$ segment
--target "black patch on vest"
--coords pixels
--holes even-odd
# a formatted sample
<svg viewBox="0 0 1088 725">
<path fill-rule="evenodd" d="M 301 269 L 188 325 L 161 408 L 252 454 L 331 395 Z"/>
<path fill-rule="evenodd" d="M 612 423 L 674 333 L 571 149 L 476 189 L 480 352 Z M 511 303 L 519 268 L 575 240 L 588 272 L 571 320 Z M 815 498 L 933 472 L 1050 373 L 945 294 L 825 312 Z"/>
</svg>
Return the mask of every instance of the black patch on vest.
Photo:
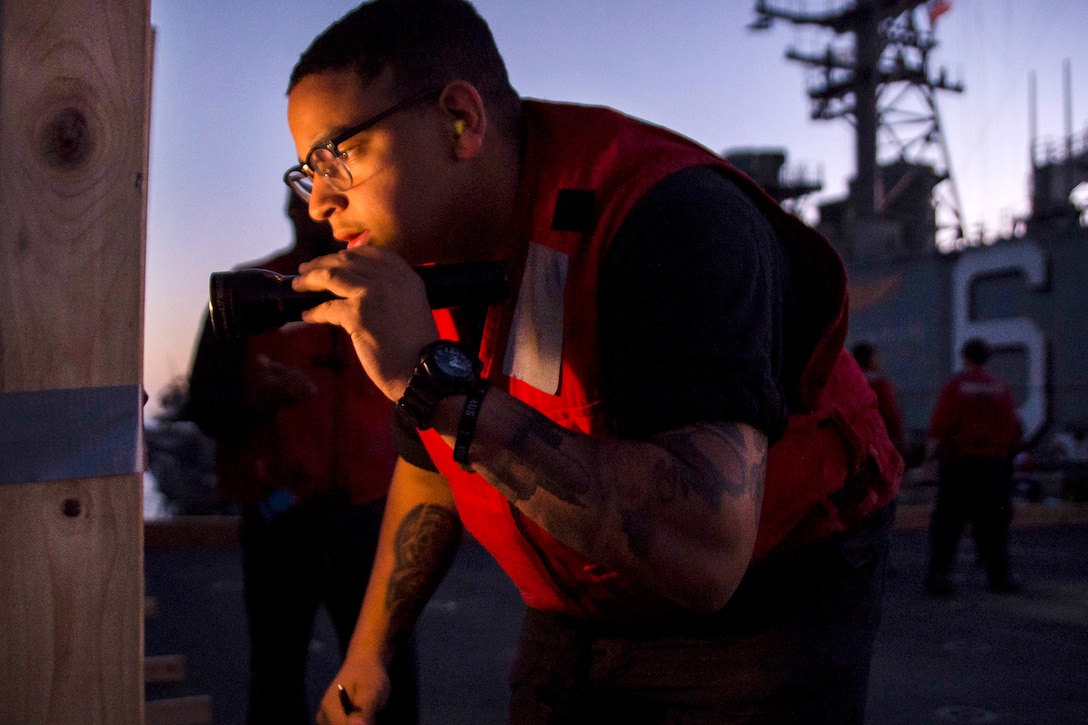
<svg viewBox="0 0 1088 725">
<path fill-rule="evenodd" d="M 553 231 L 587 233 L 592 231 L 596 223 L 595 210 L 595 192 L 591 190 L 561 189 L 558 192 L 551 227 Z"/>
</svg>

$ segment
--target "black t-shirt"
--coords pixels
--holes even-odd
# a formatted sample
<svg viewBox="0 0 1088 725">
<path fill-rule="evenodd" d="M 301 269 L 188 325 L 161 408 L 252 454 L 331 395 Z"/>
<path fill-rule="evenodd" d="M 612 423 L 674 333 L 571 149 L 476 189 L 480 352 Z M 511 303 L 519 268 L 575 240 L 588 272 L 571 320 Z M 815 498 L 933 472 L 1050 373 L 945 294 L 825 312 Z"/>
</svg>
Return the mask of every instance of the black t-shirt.
<svg viewBox="0 0 1088 725">
<path fill-rule="evenodd" d="M 713 167 L 696 167 L 674 173 L 655 185 L 629 212 L 601 263 L 598 288 L 604 411 L 611 431 L 620 438 L 639 439 L 698 421 L 735 421 L 748 423 L 776 440 L 785 429 L 788 415 L 781 381 L 783 300 L 788 283 L 788 267 L 781 246 L 766 218 L 732 180 Z M 436 470 L 411 422 L 397 415 L 397 445 L 402 458 L 427 470 Z M 483 316 L 466 311 L 462 339 L 478 341 Z"/>
</svg>

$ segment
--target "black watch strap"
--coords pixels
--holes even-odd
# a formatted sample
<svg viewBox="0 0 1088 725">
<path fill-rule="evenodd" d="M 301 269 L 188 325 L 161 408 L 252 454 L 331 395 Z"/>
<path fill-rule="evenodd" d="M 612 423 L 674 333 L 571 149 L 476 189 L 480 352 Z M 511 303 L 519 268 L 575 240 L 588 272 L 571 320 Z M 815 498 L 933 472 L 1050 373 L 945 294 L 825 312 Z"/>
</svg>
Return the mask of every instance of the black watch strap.
<svg viewBox="0 0 1088 725">
<path fill-rule="evenodd" d="M 406 414 L 420 431 L 431 428 L 431 420 L 438 403 L 442 399 L 437 395 L 428 393 L 413 375 L 412 381 L 417 384 L 410 383 L 400 400 L 396 403 L 396 407 Z"/>
</svg>

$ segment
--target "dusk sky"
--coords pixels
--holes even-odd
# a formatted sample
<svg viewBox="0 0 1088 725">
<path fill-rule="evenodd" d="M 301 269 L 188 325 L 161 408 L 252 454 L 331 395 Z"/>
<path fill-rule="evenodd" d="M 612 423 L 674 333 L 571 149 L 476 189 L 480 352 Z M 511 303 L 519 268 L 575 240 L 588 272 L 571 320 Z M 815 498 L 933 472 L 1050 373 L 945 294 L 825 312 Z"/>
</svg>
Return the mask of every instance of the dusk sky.
<svg viewBox="0 0 1088 725">
<path fill-rule="evenodd" d="M 144 385 L 151 396 L 147 416 L 155 415 L 159 392 L 173 378 L 186 375 L 208 293 L 208 275 L 266 255 L 291 243 L 282 172 L 297 161 L 286 123 L 286 80 L 295 61 L 316 34 L 357 4 L 349 0 L 152 0 L 152 22 L 156 29 L 147 242 Z M 747 29 L 754 17 L 753 0 L 479 0 L 474 3 L 492 29 L 514 85 L 523 96 L 610 106 L 675 130 L 718 152 L 744 147 L 783 147 L 790 162 L 821 173 L 825 190 L 813 200 L 842 197 L 854 166 L 852 128 L 844 121 L 810 121 L 805 68 L 784 58 L 785 47 L 821 48 L 829 36 L 780 22 L 762 33 Z M 938 20 L 934 70 L 942 66 L 966 87 L 965 93 L 939 96 L 940 111 L 967 227 L 998 228 L 1029 210 L 1029 77 L 1036 76 L 1037 134 L 1055 141 L 1066 132 L 1063 63 L 1068 60 L 1072 74 L 1072 125 L 1084 144 L 1088 139 L 1088 3 L 1083 0 L 953 0 L 952 9 Z M 820 11 L 841 6 L 844 0 L 775 0 L 771 5 Z"/>
</svg>

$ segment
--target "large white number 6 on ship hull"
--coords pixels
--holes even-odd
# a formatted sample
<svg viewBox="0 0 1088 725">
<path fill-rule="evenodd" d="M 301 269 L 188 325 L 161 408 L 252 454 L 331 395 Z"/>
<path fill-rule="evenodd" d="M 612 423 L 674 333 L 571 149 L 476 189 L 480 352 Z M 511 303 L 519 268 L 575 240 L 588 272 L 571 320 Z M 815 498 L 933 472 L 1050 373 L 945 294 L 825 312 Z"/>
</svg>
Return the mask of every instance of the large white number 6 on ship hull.
<svg viewBox="0 0 1088 725">
<path fill-rule="evenodd" d="M 951 368 L 959 369 L 959 351 L 967 340 L 974 337 L 984 338 L 991 346 L 1002 348 L 1023 348 L 1027 357 L 1026 397 L 1019 409 L 1025 439 L 1030 440 L 1044 427 L 1049 414 L 1047 396 L 1048 383 L 1046 334 L 1034 320 L 1026 316 L 992 320 L 978 321 L 971 318 L 972 286 L 981 278 L 1021 272 L 1029 289 L 1039 290 L 1047 284 L 1047 262 L 1045 254 L 1034 242 L 1023 243 L 999 245 L 986 250 L 976 250 L 962 256 L 955 266 L 953 274 L 952 303 L 954 319 Z"/>
</svg>

